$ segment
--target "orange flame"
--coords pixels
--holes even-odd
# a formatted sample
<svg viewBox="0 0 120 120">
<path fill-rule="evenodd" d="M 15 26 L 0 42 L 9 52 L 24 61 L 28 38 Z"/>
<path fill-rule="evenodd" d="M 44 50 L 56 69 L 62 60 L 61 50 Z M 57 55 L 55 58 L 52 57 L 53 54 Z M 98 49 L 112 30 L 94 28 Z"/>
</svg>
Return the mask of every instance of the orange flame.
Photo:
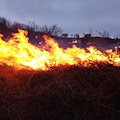
<svg viewBox="0 0 120 120">
<path fill-rule="evenodd" d="M 77 43 L 77 40 L 73 40 L 72 43 Z"/>
<path fill-rule="evenodd" d="M 59 47 L 59 45 L 54 39 L 49 37 L 45 35 L 43 37 L 45 40 L 45 45 L 40 48 L 35 46 L 28 42 L 28 37 L 26 37 L 28 33 L 27 31 L 22 30 L 18 29 L 18 33 L 13 33 L 13 38 L 12 38 L 7 42 L 3 41 L 3 38 L 2 40 L 3 35 L 1 33 L 0 36 L 0 65 L 6 64 L 10 66 L 17 66 L 18 68 L 35 69 L 47 70 L 51 68 L 49 67 L 63 65 L 69 64 L 67 65 L 81 65 L 87 67 L 88 67 L 93 63 L 98 62 L 109 63 L 114 65 L 115 66 L 120 66 L 120 56 L 117 50 L 117 48 L 113 53 L 112 50 L 107 50 L 104 52 L 102 52 L 91 46 L 87 48 L 87 50 L 76 47 L 74 44 L 72 48 L 70 48 L 64 49 Z"/>
</svg>

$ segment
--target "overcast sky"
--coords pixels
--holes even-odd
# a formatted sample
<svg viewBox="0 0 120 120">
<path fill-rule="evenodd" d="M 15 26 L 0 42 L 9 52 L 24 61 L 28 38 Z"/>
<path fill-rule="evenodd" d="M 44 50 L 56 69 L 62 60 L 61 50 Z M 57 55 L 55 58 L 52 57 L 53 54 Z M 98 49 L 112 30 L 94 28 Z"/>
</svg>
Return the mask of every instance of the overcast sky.
<svg viewBox="0 0 120 120">
<path fill-rule="evenodd" d="M 120 34 L 120 0 L 0 0 L 0 16 L 3 17 L 7 18 L 8 20 L 21 22 L 22 23 L 28 23 L 28 21 L 35 21 L 35 23 L 41 26 L 45 25 L 50 26 L 54 24 L 56 24 L 60 27 L 61 27 L 64 33 L 75 34 L 75 33 L 79 33 L 81 37 L 84 33 L 89 33 L 91 27 L 94 36 L 95 34 L 96 36 L 96 30 L 100 31 L 101 32 L 104 30 L 108 31 L 112 37 L 113 36 L 119 34 Z"/>
</svg>

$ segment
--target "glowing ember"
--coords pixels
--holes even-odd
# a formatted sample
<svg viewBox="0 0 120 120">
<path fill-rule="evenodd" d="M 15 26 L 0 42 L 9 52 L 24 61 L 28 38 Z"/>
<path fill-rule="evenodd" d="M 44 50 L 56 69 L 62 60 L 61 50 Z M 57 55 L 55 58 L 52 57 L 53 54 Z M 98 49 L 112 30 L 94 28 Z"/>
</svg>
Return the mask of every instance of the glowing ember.
<svg viewBox="0 0 120 120">
<path fill-rule="evenodd" d="M 53 39 L 45 35 L 43 37 L 45 40 L 45 45 L 39 48 L 29 43 L 28 42 L 28 38 L 26 37 L 28 33 L 27 31 L 22 30 L 18 29 L 19 33 L 17 33 L 11 34 L 14 36 L 7 42 L 3 41 L 2 39 L 3 35 L 0 34 L 0 63 L 1 65 L 6 64 L 10 66 L 14 66 L 18 68 L 34 69 L 38 69 L 47 70 L 54 66 L 64 65 L 68 64 L 69 65 L 81 65 L 87 67 L 89 67 L 93 62 L 93 64 L 97 62 L 109 63 L 114 65 L 116 66 L 120 66 L 120 56 L 116 48 L 114 52 L 111 51 L 113 50 L 106 50 L 104 53 L 91 46 L 87 48 L 87 50 L 82 49 L 75 46 L 74 44 L 72 48 L 70 48 L 64 49 L 59 47 L 58 43 Z"/>
</svg>

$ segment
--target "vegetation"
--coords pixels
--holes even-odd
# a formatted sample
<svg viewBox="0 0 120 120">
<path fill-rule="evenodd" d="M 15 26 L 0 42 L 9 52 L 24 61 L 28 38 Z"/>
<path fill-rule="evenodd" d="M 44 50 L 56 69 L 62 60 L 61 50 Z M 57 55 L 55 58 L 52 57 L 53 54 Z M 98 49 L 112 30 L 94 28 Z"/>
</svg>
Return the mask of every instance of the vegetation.
<svg viewBox="0 0 120 120">
<path fill-rule="evenodd" d="M 48 71 L 44 71 L 38 70 L 39 71 L 27 70 L 16 70 L 12 67 L 6 66 L 0 66 L 0 116 L 1 120 L 59 120 L 119 120 L 120 114 L 120 67 L 116 67 L 112 65 L 108 64 L 97 63 L 98 68 L 94 65 L 88 68 L 77 66 L 61 66 L 52 68 Z"/>
<path fill-rule="evenodd" d="M 50 26 L 52 27 L 47 27 L 47 25 L 44 25 L 44 26 L 40 28 L 40 32 L 50 35 L 54 36 L 58 36 L 61 35 L 62 31 L 61 28 L 56 25 Z"/>
<path fill-rule="evenodd" d="M 0 17 L 0 32 L 6 35 L 7 33 L 6 32 L 10 33 L 15 32 L 16 32 L 18 28 L 21 29 L 29 31 L 31 31 L 36 32 L 34 31 L 40 32 L 44 34 L 47 34 L 53 36 L 60 36 L 62 33 L 62 29 L 56 25 L 56 24 L 49 27 L 46 25 L 45 25 L 42 27 L 35 24 L 35 22 L 29 22 L 31 21 L 27 22 L 30 23 L 28 25 L 17 22 L 13 22 L 12 24 L 12 22 L 7 20 L 3 17 Z"/>
<path fill-rule="evenodd" d="M 110 36 L 109 32 L 108 32 L 104 30 L 103 32 L 98 32 L 96 29 L 96 31 L 101 37 L 106 38 L 110 38 Z"/>
<path fill-rule="evenodd" d="M 83 67 L 79 65 L 77 66 L 70 66 L 66 65 L 57 67 L 52 67 L 49 71 L 33 70 L 25 70 L 27 69 L 17 70 L 16 68 L 4 65 L 0 65 L 0 120 L 119 120 L 120 116 L 120 67 L 117 67 L 110 64 L 96 63 L 89 67 Z M 16 23 L 12 23 L 4 18 L 0 18 L 0 32 L 7 36 L 7 34 L 10 35 L 10 33 L 14 31 L 16 32 L 17 28 L 25 29 L 29 31 L 36 31 L 40 28 L 33 22 L 29 22 L 29 25 L 20 24 Z M 43 28 L 41 28 L 41 32 L 45 32 L 44 29 L 48 30 L 47 34 L 49 34 L 57 36 L 60 29 L 56 26 L 49 28 L 47 26 L 43 26 Z M 84 41 L 87 39 L 85 38 L 82 40 Z M 54 32 L 49 31 L 53 30 Z"/>
</svg>

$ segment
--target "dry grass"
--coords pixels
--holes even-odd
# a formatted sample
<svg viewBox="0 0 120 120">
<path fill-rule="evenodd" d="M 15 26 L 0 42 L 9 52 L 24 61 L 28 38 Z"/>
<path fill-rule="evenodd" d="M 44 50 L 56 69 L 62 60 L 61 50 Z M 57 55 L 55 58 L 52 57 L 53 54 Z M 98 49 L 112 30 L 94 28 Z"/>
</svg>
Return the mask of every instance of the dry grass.
<svg viewBox="0 0 120 120">
<path fill-rule="evenodd" d="M 61 66 L 52 68 L 48 71 L 43 71 L 37 70 L 39 71 L 22 70 L 16 71 L 14 68 L 6 66 L 0 66 L 0 120 L 119 120 L 120 116 L 120 67 L 116 67 L 112 65 L 98 64 L 98 68 L 94 67 L 94 64 L 92 67 L 88 68 L 76 66 Z"/>
</svg>

